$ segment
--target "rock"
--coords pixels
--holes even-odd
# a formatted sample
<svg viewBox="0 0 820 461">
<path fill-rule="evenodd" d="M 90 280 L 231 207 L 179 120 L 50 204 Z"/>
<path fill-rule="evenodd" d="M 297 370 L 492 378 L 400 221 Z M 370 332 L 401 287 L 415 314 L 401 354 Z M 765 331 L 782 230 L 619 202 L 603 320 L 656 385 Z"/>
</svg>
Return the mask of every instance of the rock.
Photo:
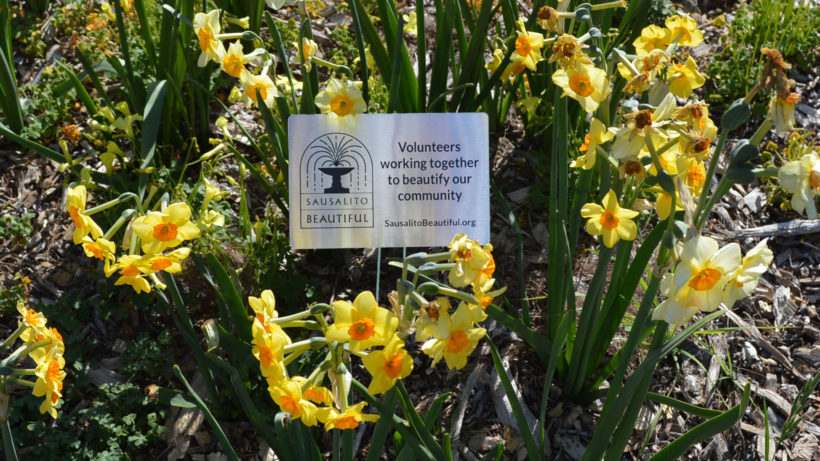
<svg viewBox="0 0 820 461">
<path fill-rule="evenodd" d="M 743 201 L 747 208 L 749 208 L 750 212 L 754 214 L 760 212 L 766 203 L 767 195 L 758 188 L 754 188 L 747 194 L 743 197 Z"/>
</svg>

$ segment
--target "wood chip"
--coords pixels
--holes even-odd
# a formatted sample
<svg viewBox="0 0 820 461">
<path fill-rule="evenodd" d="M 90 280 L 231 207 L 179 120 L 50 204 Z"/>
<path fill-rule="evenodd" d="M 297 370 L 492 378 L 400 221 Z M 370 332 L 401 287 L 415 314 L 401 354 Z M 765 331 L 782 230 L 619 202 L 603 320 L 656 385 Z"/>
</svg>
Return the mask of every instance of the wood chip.
<svg viewBox="0 0 820 461">
<path fill-rule="evenodd" d="M 767 225 L 746 229 L 739 229 L 734 231 L 732 235 L 726 237 L 737 239 L 753 237 L 757 238 L 777 236 L 789 236 L 810 234 L 815 233 L 820 231 L 820 220 L 806 220 L 798 219 L 791 221 Z"/>
<path fill-rule="evenodd" d="M 728 318 L 736 325 L 742 328 L 743 333 L 754 340 L 760 345 L 766 349 L 779 364 L 789 371 L 795 376 L 799 378 L 802 383 L 807 379 L 794 367 L 791 361 L 784 354 L 765 339 L 757 328 L 753 325 L 748 323 L 739 317 L 736 313 L 728 309 L 725 311 Z"/>
</svg>

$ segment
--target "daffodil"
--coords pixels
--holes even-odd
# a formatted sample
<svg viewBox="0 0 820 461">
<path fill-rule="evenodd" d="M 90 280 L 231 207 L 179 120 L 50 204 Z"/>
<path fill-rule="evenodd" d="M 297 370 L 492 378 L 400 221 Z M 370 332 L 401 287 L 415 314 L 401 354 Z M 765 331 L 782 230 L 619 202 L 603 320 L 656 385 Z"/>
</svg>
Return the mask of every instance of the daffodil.
<svg viewBox="0 0 820 461">
<path fill-rule="evenodd" d="M 302 37 L 301 44 L 297 42 L 293 42 L 293 46 L 298 50 L 292 61 L 296 64 L 300 64 L 304 58 L 304 64 L 306 71 L 310 71 L 312 67 L 312 58 L 316 56 L 318 51 L 318 46 L 315 41 L 306 37 Z"/>
<path fill-rule="evenodd" d="M 740 266 L 727 283 L 724 293 L 724 301 L 727 306 L 732 307 L 737 300 L 742 299 L 750 295 L 757 287 L 761 276 L 767 269 L 773 258 L 773 254 L 767 245 L 767 240 L 764 239 L 749 251 L 743 258 Z"/>
<path fill-rule="evenodd" d="M 209 61 L 220 63 L 224 57 L 225 53 L 224 45 L 216 36 L 221 32 L 221 26 L 219 18 L 220 10 L 212 10 L 207 13 L 196 13 L 193 21 L 194 31 L 198 39 L 199 45 L 201 52 L 197 63 L 198 67 L 205 67 Z"/>
<path fill-rule="evenodd" d="M 684 64 L 678 63 L 672 64 L 669 68 L 667 73 L 670 84 L 669 91 L 676 96 L 686 99 L 690 97 L 694 89 L 701 87 L 705 84 L 706 79 L 698 70 L 697 65 L 691 55 Z"/>
<path fill-rule="evenodd" d="M 654 25 L 650 25 L 642 29 L 640 37 L 636 38 L 633 42 L 635 49 L 635 53 L 639 56 L 643 56 L 647 55 L 652 51 L 658 49 L 666 49 L 671 42 L 670 30 Z"/>
<path fill-rule="evenodd" d="M 588 219 L 586 226 L 587 232 L 592 235 L 602 235 L 605 246 L 612 248 L 618 240 L 634 240 L 637 235 L 637 225 L 631 220 L 638 216 L 638 212 L 620 207 L 614 191 L 610 190 L 604 197 L 602 201 L 603 206 L 593 203 L 587 203 L 582 207 L 581 216 Z"/>
<path fill-rule="evenodd" d="M 343 82 L 332 77 L 327 83 L 326 87 L 315 96 L 315 104 L 322 112 L 330 115 L 350 127 L 355 127 L 355 116 L 365 112 L 367 108 L 360 89 L 351 81 Z"/>
<path fill-rule="evenodd" d="M 600 103 L 606 99 L 609 93 L 609 83 L 605 71 L 596 67 L 591 64 L 587 64 L 568 68 L 556 70 L 552 75 L 552 79 L 555 84 L 563 89 L 563 96 L 568 96 L 578 101 L 586 112 L 593 113 L 598 107 Z"/>
<path fill-rule="evenodd" d="M 63 338 L 56 328 L 50 327 L 35 330 L 33 329 L 28 330 L 29 336 L 21 335 L 21 339 L 28 345 L 47 340 L 51 342 L 29 352 L 29 356 L 39 365 L 50 355 L 52 349 L 55 349 L 57 355 L 62 356 L 65 351 L 65 347 Z"/>
<path fill-rule="evenodd" d="M 422 351 L 432 359 L 432 366 L 435 366 L 443 357 L 450 369 L 460 369 L 466 366 L 467 358 L 477 346 L 478 342 L 486 333 L 486 329 L 474 326 L 473 315 L 468 306 L 462 302 L 451 316 L 443 316 L 432 326 L 433 337 L 426 340 L 422 346 Z"/>
<path fill-rule="evenodd" d="M 671 324 L 680 324 L 689 320 L 699 311 L 711 312 L 717 308 L 723 299 L 724 290 L 727 283 L 741 264 L 741 248 L 734 242 L 720 249 L 717 241 L 709 237 L 697 236 L 685 242 L 681 251 L 680 260 L 673 272 L 665 277 L 661 284 L 661 293 L 667 298 L 657 306 L 651 317 L 655 320 L 663 320 Z"/>
<path fill-rule="evenodd" d="M 373 422 L 379 420 L 379 415 L 375 414 L 366 414 L 362 412 L 367 402 L 361 402 L 347 407 L 345 411 L 340 411 L 333 407 L 325 408 L 321 408 L 319 412 L 319 419 L 324 422 L 324 426 L 327 431 L 334 429 L 347 430 L 356 428 L 363 422 Z"/>
<path fill-rule="evenodd" d="M 115 258 L 116 247 L 114 243 L 106 239 L 101 237 L 95 240 L 94 240 L 87 236 L 86 236 L 81 239 L 81 244 L 86 256 L 104 261 L 113 261 Z"/>
<path fill-rule="evenodd" d="M 666 143 L 659 129 L 665 124 L 676 108 L 675 97 L 668 93 L 655 110 L 651 111 L 647 109 L 641 110 L 634 110 L 623 117 L 628 121 L 626 126 L 613 130 L 616 135 L 611 148 L 612 155 L 617 159 L 622 159 L 636 156 L 646 145 L 645 137 L 653 135 L 653 142 L 656 147 Z"/>
<path fill-rule="evenodd" d="M 190 253 L 190 248 L 185 247 L 181 247 L 165 254 L 156 254 L 147 256 L 144 265 L 152 272 L 164 271 L 170 273 L 178 273 L 182 270 L 181 261 L 187 258 Z"/>
<path fill-rule="evenodd" d="M 448 297 L 437 297 L 436 299 L 424 305 L 417 316 L 415 323 L 415 341 L 422 342 L 433 336 L 433 331 L 434 325 L 446 318 L 449 323 L 449 312 L 452 306 Z"/>
<path fill-rule="evenodd" d="M 795 104 L 801 100 L 801 96 L 796 93 L 790 93 L 784 99 L 777 94 L 772 97 L 769 106 L 768 118 L 774 122 L 774 126 L 776 133 L 782 135 L 790 131 L 794 130 L 795 118 L 794 119 Z"/>
<path fill-rule="evenodd" d="M 673 15 L 665 20 L 665 27 L 669 30 L 670 42 L 676 42 L 680 46 L 694 47 L 703 42 L 703 35 L 701 31 L 697 29 L 697 24 L 695 20 L 688 16 Z"/>
<path fill-rule="evenodd" d="M 200 229 L 190 221 L 191 211 L 189 206 L 183 202 L 178 202 L 170 205 L 162 212 L 153 212 L 135 219 L 132 225 L 134 232 L 140 237 L 142 250 L 147 254 L 152 254 L 162 252 L 167 248 L 179 245 L 182 241 L 194 239 L 200 234 Z"/>
<path fill-rule="evenodd" d="M 118 259 L 116 263 L 111 265 L 106 268 L 106 277 L 119 270 L 120 276 L 115 283 L 116 286 L 127 284 L 131 286 L 137 294 L 144 292 L 150 292 L 151 288 L 148 282 L 142 275 L 151 271 L 145 267 L 145 261 L 142 257 L 134 255 L 123 255 Z"/>
<path fill-rule="evenodd" d="M 75 226 L 73 233 L 73 240 L 75 244 L 80 244 L 83 238 L 90 233 L 92 238 L 96 239 L 103 235 L 101 228 L 97 225 L 91 217 L 85 215 L 87 196 L 86 188 L 81 185 L 71 188 L 66 189 L 67 196 L 66 205 L 67 210 Z"/>
<path fill-rule="evenodd" d="M 260 362 L 260 371 L 265 378 L 276 381 L 280 381 L 287 378 L 287 373 L 284 362 L 284 347 L 291 343 L 290 339 L 278 325 L 274 324 L 263 325 L 255 318 L 252 329 L 253 341 L 252 354 Z M 270 329 L 264 328 L 268 325 Z"/>
<path fill-rule="evenodd" d="M 16 306 L 18 311 L 22 317 L 21 324 L 36 331 L 45 328 L 47 321 L 46 317 L 43 314 L 25 306 L 24 302 L 18 302 Z M 24 341 L 28 342 L 27 338 L 23 338 Z"/>
<path fill-rule="evenodd" d="M 411 372 L 413 368 L 413 359 L 404 349 L 404 341 L 394 334 L 393 336 L 383 349 L 371 351 L 362 361 L 365 367 L 370 373 L 372 377 L 371 383 L 368 387 L 368 393 L 374 395 L 384 393 L 393 387 L 398 379 L 402 379 L 408 376 Z"/>
<path fill-rule="evenodd" d="M 32 394 L 36 397 L 46 397 L 40 407 L 40 414 L 48 412 L 53 418 L 57 419 L 57 412 L 55 406 L 62 395 L 63 383 L 66 374 L 63 370 L 65 365 L 65 361 L 61 355 L 57 354 L 57 349 L 53 348 L 34 371 L 37 377 Z"/>
<path fill-rule="evenodd" d="M 416 36 L 418 31 L 417 27 L 417 14 L 415 11 L 411 11 L 408 15 L 402 15 L 402 19 L 406 22 L 405 23 L 403 30 L 404 33 L 412 36 Z"/>
<path fill-rule="evenodd" d="M 355 352 L 365 350 L 373 346 L 384 345 L 391 339 L 398 326 L 398 320 L 392 312 L 379 306 L 371 292 L 366 291 L 359 294 L 352 304 L 347 301 L 337 301 L 332 304 L 334 323 L 329 326 L 326 335 L 328 341 L 349 342 L 351 350 Z"/>
<path fill-rule="evenodd" d="M 223 227 L 225 224 L 225 217 L 220 213 L 216 211 L 212 210 L 206 210 L 200 214 L 198 222 L 203 228 L 209 231 L 213 231 L 213 227 Z"/>
<path fill-rule="evenodd" d="M 448 279 L 451 285 L 456 288 L 468 286 L 478 278 L 480 271 L 484 269 L 490 261 L 491 257 L 486 252 L 492 250 L 492 246 L 488 244 L 482 247 L 479 243 L 468 238 L 467 234 L 457 234 L 453 239 L 448 246 L 450 253 L 450 262 L 454 262 L 455 266 L 451 269 L 448 275 Z"/>
<path fill-rule="evenodd" d="M 234 78 L 245 79 L 248 71 L 245 65 L 249 62 L 249 58 L 244 54 L 242 43 L 238 40 L 230 44 L 220 64 L 223 71 Z"/>
<path fill-rule="evenodd" d="M 567 34 L 562 34 L 554 41 L 552 49 L 552 53 L 548 61 L 549 63 L 558 62 L 559 66 L 565 70 L 573 69 L 580 66 L 592 65 L 592 61 L 583 53 L 582 45 L 575 36 Z"/>
<path fill-rule="evenodd" d="M 593 117 L 590 123 L 590 131 L 585 137 L 584 143 L 578 150 L 582 152 L 586 152 L 586 154 L 572 161 L 570 166 L 574 168 L 581 168 L 585 170 L 592 169 L 596 163 L 597 155 L 597 147 L 602 144 L 609 141 L 615 136 L 612 132 L 608 131 L 607 127 L 599 120 Z"/>
<path fill-rule="evenodd" d="M 278 95 L 278 91 L 274 83 L 268 75 L 258 75 L 249 73 L 244 80 L 244 89 L 242 93 L 243 100 L 249 107 L 258 107 L 259 102 L 258 97 L 261 96 L 263 102 L 268 108 L 272 108 L 274 104 L 274 98 Z M 257 96 L 257 90 L 260 95 Z"/>
<path fill-rule="evenodd" d="M 694 196 L 699 196 L 705 184 L 706 176 L 706 169 L 703 161 L 689 157 L 679 157 L 676 161 L 677 170 L 683 184 L 686 185 Z"/>
<path fill-rule="evenodd" d="M 318 409 L 315 404 L 304 398 L 301 388 L 304 381 L 295 378 L 278 381 L 269 381 L 269 393 L 276 404 L 284 411 L 290 414 L 293 419 L 301 419 L 302 423 L 308 426 L 314 426 L 318 424 L 317 413 Z"/>
<path fill-rule="evenodd" d="M 805 212 L 809 219 L 817 219 L 818 215 L 814 197 L 820 196 L 820 156 L 815 151 L 803 156 L 799 160 L 786 163 L 779 171 L 778 178 L 781 186 L 792 195 L 790 203 L 792 208 L 799 213 Z"/>
<path fill-rule="evenodd" d="M 331 390 L 323 386 L 311 385 L 306 388 L 302 393 L 302 397 L 311 401 L 317 404 L 320 404 L 326 406 L 331 406 L 333 402 Z"/>
<path fill-rule="evenodd" d="M 511 61 L 515 63 L 520 63 L 532 71 L 536 71 L 536 64 L 544 59 L 541 53 L 541 49 L 543 45 L 543 35 L 535 32 L 528 32 L 526 29 L 522 19 L 519 19 L 517 23 L 517 37 L 515 41 L 515 50 L 511 56 Z"/>
</svg>

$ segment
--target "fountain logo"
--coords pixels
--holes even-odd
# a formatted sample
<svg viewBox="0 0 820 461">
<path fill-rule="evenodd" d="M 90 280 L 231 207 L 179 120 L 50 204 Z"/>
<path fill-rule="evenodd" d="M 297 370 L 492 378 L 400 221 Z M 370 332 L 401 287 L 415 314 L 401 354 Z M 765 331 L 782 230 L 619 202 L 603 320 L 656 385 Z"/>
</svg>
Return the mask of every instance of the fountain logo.
<svg viewBox="0 0 820 461">
<path fill-rule="evenodd" d="M 301 228 L 372 228 L 374 224 L 373 213 L 373 165 L 371 156 L 364 144 L 353 136 L 342 133 L 327 133 L 313 140 L 305 150 L 301 158 L 300 169 L 300 188 Z"/>
</svg>

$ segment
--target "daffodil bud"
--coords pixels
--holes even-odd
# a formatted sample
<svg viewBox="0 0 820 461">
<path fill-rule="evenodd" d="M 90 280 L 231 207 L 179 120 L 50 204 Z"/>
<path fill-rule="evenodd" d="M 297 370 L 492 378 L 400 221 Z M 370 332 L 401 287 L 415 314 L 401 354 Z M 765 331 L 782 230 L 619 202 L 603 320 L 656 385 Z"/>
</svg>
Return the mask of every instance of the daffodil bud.
<svg viewBox="0 0 820 461">
<path fill-rule="evenodd" d="M 739 184 L 751 184 L 756 178 L 752 165 L 748 164 L 743 164 L 732 167 L 726 172 L 725 176 L 728 181 Z"/>
<path fill-rule="evenodd" d="M 742 165 L 758 158 L 760 154 L 758 147 L 754 144 L 750 143 L 748 139 L 742 139 L 736 143 L 731 152 L 729 162 L 731 167 Z"/>
<path fill-rule="evenodd" d="M 749 120 L 751 110 L 750 105 L 742 99 L 738 99 L 729 106 L 722 118 L 722 128 L 732 131 L 738 128 Z"/>
</svg>

